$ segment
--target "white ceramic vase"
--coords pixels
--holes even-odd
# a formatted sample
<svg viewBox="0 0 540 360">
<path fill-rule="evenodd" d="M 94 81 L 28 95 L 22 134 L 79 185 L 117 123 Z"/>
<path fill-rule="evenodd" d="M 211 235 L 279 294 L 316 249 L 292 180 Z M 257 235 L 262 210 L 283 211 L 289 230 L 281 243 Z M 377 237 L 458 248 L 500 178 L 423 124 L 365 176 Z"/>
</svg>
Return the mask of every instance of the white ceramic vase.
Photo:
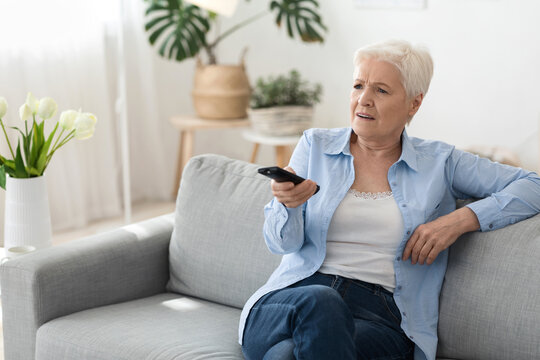
<svg viewBox="0 0 540 360">
<path fill-rule="evenodd" d="M 5 213 L 4 234 L 4 248 L 9 248 L 19 246 L 33 246 L 37 249 L 48 247 L 52 245 L 51 223 L 49 206 L 45 176 L 23 179 L 13 178 L 8 175 L 6 181 Z"/>
</svg>

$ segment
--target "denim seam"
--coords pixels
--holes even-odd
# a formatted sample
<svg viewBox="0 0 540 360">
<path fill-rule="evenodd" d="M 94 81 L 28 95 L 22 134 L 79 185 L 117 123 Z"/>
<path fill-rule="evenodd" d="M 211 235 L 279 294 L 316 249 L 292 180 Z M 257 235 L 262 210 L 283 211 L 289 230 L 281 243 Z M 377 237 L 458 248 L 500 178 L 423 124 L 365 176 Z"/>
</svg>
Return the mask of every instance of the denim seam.
<svg viewBox="0 0 540 360">
<path fill-rule="evenodd" d="M 385 306 L 385 307 L 390 315 L 396 320 L 398 326 L 401 326 L 401 320 L 395 316 L 393 312 L 391 310 L 389 306 L 385 296 L 383 295 L 381 295 L 381 298 Z"/>
<path fill-rule="evenodd" d="M 366 286 L 361 283 L 357 281 L 353 281 L 354 283 L 355 284 L 365 289 L 370 291 L 372 293 L 376 295 L 379 295 L 377 294 L 381 291 L 377 291 L 376 287 L 375 289 L 374 289 L 368 286 Z"/>
</svg>

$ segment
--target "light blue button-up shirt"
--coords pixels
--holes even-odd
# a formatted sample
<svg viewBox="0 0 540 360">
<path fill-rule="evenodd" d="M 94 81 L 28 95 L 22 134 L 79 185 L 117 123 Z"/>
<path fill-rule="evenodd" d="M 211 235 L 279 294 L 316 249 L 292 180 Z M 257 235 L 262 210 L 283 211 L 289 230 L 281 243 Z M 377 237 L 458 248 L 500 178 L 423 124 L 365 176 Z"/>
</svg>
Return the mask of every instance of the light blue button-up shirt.
<svg viewBox="0 0 540 360">
<path fill-rule="evenodd" d="M 447 264 L 448 250 L 442 251 L 431 265 L 412 264 L 410 260 L 402 261 L 401 256 L 407 241 L 417 227 L 455 210 L 457 199 L 477 198 L 483 199 L 467 205 L 477 215 L 482 231 L 494 230 L 527 218 L 540 212 L 540 178 L 535 173 L 493 162 L 460 150 L 442 142 L 409 138 L 404 130 L 402 137 L 402 152 L 398 161 L 391 166 L 388 172 L 388 180 L 404 221 L 403 236 L 395 256 L 394 265 L 396 284 L 394 299 L 402 315 L 401 328 L 415 344 L 415 359 L 435 359 L 437 344 L 438 300 Z M 321 190 L 300 207 L 288 209 L 274 198 L 265 208 L 264 237 L 270 252 L 283 255 L 281 263 L 268 280 L 245 304 L 240 320 L 239 337 L 241 343 L 246 319 L 252 306 L 266 293 L 286 287 L 315 273 L 324 261 L 326 250 L 326 236 L 332 216 L 354 181 L 355 174 L 350 147 L 351 127 L 336 129 L 311 129 L 305 132 L 294 152 L 289 164 L 299 176 L 311 179 L 319 185 Z"/>
</svg>

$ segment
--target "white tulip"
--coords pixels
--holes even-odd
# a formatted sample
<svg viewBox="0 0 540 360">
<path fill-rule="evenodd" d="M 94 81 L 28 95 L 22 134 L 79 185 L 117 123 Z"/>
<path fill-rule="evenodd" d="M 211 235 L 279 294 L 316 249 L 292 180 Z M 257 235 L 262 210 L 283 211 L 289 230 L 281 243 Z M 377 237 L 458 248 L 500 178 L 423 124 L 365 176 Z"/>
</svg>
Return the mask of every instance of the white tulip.
<svg viewBox="0 0 540 360">
<path fill-rule="evenodd" d="M 88 113 L 80 113 L 74 122 L 75 132 L 75 137 L 80 140 L 88 139 L 93 135 L 95 130 L 95 126 L 97 119 L 94 114 Z"/>
<path fill-rule="evenodd" d="M 39 105 L 39 100 L 38 100 L 33 96 L 31 92 L 30 91 L 27 95 L 26 103 L 30 109 L 32 114 L 35 115 L 37 112 Z"/>
<path fill-rule="evenodd" d="M 19 109 L 19 114 L 22 121 L 29 120 L 33 119 L 32 118 L 32 113 L 31 109 L 27 103 L 24 103 Z"/>
<path fill-rule="evenodd" d="M 54 116 L 56 114 L 57 110 L 58 107 L 56 103 L 53 99 L 49 97 L 45 97 L 40 100 L 39 103 L 37 112 L 40 117 L 45 120 L 50 118 Z"/>
<path fill-rule="evenodd" d="M 78 116 L 79 114 L 80 113 L 74 110 L 66 110 L 68 111 L 63 111 L 60 116 L 59 123 L 62 128 L 68 131 L 72 131 L 74 127 L 75 120 Z"/>
<path fill-rule="evenodd" d="M 0 119 L 2 119 L 5 115 L 6 114 L 8 105 L 6 99 L 2 97 L 0 97 Z"/>
</svg>

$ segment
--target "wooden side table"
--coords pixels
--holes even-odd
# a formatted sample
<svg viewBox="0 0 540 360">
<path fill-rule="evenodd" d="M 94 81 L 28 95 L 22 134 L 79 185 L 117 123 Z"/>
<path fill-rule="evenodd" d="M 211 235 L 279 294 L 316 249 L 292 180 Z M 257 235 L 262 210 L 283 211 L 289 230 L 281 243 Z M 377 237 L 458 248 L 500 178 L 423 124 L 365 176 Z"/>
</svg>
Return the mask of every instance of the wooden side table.
<svg viewBox="0 0 540 360">
<path fill-rule="evenodd" d="M 202 119 L 194 115 L 192 116 L 184 115 L 170 117 L 170 123 L 180 131 L 180 141 L 178 153 L 178 157 L 175 182 L 172 194 L 175 199 L 179 187 L 181 175 L 184 167 L 192 156 L 193 154 L 194 134 L 196 130 L 234 128 L 243 127 L 247 127 L 251 124 L 247 118 L 240 119 L 220 120 L 216 120 Z"/>
<path fill-rule="evenodd" d="M 245 130 L 242 134 L 245 139 L 254 143 L 253 151 L 251 157 L 250 162 L 255 163 L 260 144 L 275 146 L 276 156 L 276 166 L 283 167 L 287 166 L 291 155 L 290 147 L 296 145 L 301 137 L 302 136 L 268 136 L 259 134 L 251 130 Z"/>
</svg>

